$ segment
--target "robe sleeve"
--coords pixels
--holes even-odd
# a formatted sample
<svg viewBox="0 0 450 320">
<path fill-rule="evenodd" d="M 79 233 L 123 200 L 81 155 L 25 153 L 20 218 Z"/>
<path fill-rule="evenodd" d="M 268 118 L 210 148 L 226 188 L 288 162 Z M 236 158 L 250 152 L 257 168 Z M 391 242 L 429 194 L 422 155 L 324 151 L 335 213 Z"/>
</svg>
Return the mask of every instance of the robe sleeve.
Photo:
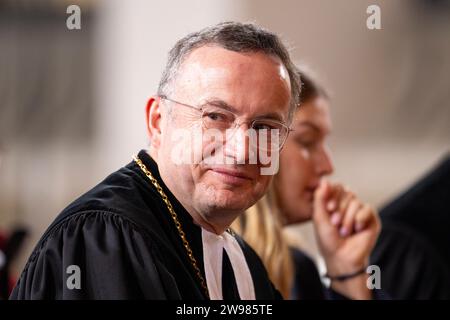
<svg viewBox="0 0 450 320">
<path fill-rule="evenodd" d="M 73 215 L 53 227 L 46 234 L 35 249 L 24 269 L 9 299 L 166 299 L 167 297 L 163 282 L 170 277 L 152 246 L 152 241 L 131 222 L 115 214 L 107 212 L 86 212 Z"/>
<path fill-rule="evenodd" d="M 450 274 L 449 269 L 439 252 L 429 239 L 415 229 L 411 228 L 406 224 L 398 221 L 385 219 L 383 222 L 383 228 L 371 256 L 371 263 L 379 266 L 381 270 L 381 287 L 392 299 L 409 300 L 446 300 L 450 299 Z"/>
<path fill-rule="evenodd" d="M 293 286 L 291 294 L 291 298 L 295 300 L 321 300 L 325 299 L 326 291 L 321 281 L 319 273 L 313 260 L 304 252 L 298 249 L 290 247 L 295 273 Z"/>
<path fill-rule="evenodd" d="M 350 298 L 334 290 L 330 287 L 326 288 L 322 282 L 319 272 L 313 260 L 306 254 L 300 250 L 291 247 L 291 252 L 293 259 L 295 271 L 294 285 L 291 294 L 292 294 L 291 298 L 295 300 L 351 300 Z M 375 300 L 388 300 L 392 298 L 383 290 L 374 289 L 372 292 L 372 298 Z"/>
</svg>

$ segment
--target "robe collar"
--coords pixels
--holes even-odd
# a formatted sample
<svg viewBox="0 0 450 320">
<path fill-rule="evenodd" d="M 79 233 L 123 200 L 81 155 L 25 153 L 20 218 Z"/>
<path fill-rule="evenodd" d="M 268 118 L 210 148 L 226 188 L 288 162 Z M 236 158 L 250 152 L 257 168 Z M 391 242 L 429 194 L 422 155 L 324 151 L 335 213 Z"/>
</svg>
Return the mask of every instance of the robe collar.
<svg viewBox="0 0 450 320">
<path fill-rule="evenodd" d="M 175 211 L 181 224 L 195 256 L 200 267 L 201 272 L 207 283 L 209 292 L 211 299 L 223 299 L 222 292 L 222 278 L 223 250 L 225 250 L 230 260 L 235 277 L 237 286 L 241 299 L 255 299 L 255 291 L 252 276 L 244 254 L 241 247 L 235 237 L 227 232 L 219 235 L 210 232 L 194 223 L 193 218 L 176 198 L 165 184 L 160 175 L 158 166 L 154 159 L 150 156 L 146 150 L 141 150 L 138 155 L 139 158 L 151 172 L 165 192 Z M 157 192 L 151 182 L 146 178 L 149 188 Z M 167 217 L 172 220 L 167 209 Z M 170 221 L 174 227 L 173 221 Z"/>
</svg>

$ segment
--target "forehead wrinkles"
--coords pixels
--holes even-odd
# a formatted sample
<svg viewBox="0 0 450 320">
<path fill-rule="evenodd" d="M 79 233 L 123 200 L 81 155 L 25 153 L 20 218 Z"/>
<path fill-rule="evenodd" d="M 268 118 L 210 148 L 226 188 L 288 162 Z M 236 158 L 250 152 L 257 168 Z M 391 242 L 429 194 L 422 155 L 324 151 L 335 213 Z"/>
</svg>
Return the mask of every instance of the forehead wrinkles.
<svg viewBox="0 0 450 320">
<path fill-rule="evenodd" d="M 226 79 L 226 77 L 229 72 L 226 68 L 219 66 L 206 66 L 199 61 L 195 61 L 184 64 L 180 70 L 176 82 L 176 86 L 179 88 L 187 88 L 191 89 L 191 86 L 196 86 L 202 88 L 212 84 L 216 84 L 219 85 L 218 80 L 221 79 L 221 80 Z"/>
<path fill-rule="evenodd" d="M 207 80 L 212 78 L 223 77 L 227 75 L 233 76 L 235 76 L 233 80 L 238 80 L 244 76 L 251 79 L 253 74 L 257 75 L 263 73 L 271 77 L 278 78 L 286 83 L 290 87 L 289 77 L 285 67 L 278 57 L 266 54 L 262 52 L 235 52 L 216 46 L 205 46 L 194 50 L 182 62 L 177 73 L 177 77 L 180 80 L 184 78 L 179 84 L 187 83 L 194 79 L 186 79 L 189 77 L 197 76 L 198 80 Z"/>
</svg>

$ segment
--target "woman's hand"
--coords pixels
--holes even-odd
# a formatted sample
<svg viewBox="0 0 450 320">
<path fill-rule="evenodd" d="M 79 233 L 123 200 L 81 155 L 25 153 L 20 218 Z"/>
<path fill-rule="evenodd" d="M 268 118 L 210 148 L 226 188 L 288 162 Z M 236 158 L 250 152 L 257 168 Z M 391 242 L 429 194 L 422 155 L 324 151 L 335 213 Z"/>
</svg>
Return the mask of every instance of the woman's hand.
<svg viewBox="0 0 450 320">
<path fill-rule="evenodd" d="M 328 274 L 334 276 L 353 273 L 367 266 L 369 262 L 369 257 L 381 229 L 381 225 L 377 213 L 372 207 L 358 199 L 355 194 L 338 184 L 331 184 L 323 179 L 314 196 L 314 207 L 313 220 L 320 250 L 326 262 Z M 344 281 L 332 281 L 331 285 L 333 289 L 349 297 L 359 299 L 370 299 L 372 295 L 366 284 L 367 274 L 363 274 Z"/>
</svg>

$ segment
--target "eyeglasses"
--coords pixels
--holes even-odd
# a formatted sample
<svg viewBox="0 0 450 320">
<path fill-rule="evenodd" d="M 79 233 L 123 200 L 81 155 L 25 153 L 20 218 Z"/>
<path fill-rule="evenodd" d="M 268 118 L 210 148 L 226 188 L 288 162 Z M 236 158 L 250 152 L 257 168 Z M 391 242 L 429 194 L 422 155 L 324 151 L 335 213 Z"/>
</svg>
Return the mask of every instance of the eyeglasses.
<svg viewBox="0 0 450 320">
<path fill-rule="evenodd" d="M 294 131 L 289 126 L 282 122 L 277 120 L 264 118 L 251 120 L 250 122 L 239 122 L 236 120 L 239 116 L 233 112 L 212 104 L 207 104 L 197 107 L 176 101 L 165 96 L 160 96 L 160 99 L 193 109 L 201 113 L 201 118 L 203 129 L 214 129 L 223 132 L 230 130 L 233 132 L 244 123 L 249 123 L 249 128 L 255 131 L 258 141 L 258 148 L 266 150 L 277 148 L 280 150 L 283 146 L 288 136 L 290 131 Z"/>
</svg>

